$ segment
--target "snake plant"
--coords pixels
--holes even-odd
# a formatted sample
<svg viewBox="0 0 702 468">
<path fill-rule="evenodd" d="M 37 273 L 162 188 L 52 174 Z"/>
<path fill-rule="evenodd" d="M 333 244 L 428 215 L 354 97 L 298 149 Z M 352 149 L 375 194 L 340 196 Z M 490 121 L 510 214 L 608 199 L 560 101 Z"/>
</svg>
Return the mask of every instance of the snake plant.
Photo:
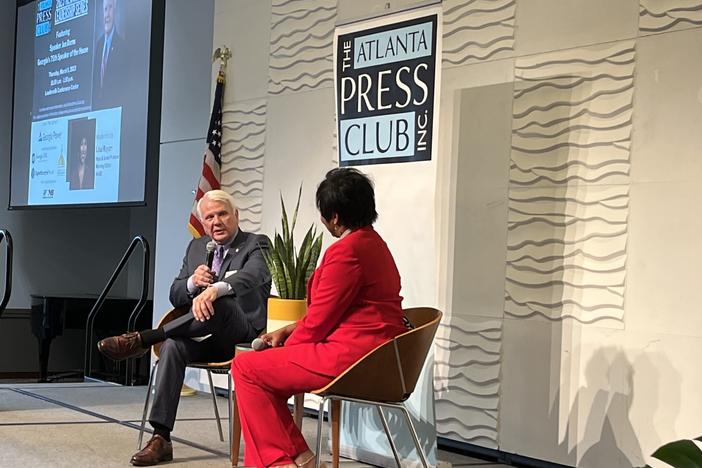
<svg viewBox="0 0 702 468">
<path fill-rule="evenodd" d="M 297 201 L 290 226 L 282 194 L 280 197 L 282 213 L 281 221 L 282 227 L 282 233 L 275 232 L 272 245 L 264 255 L 265 261 L 268 267 L 280 299 L 304 299 L 306 294 L 306 284 L 309 277 L 315 268 L 320 254 L 322 242 L 322 233 L 318 234 L 314 224 L 308 229 L 298 250 L 295 248 L 294 233 L 302 190 L 301 184 L 298 194 Z"/>
</svg>

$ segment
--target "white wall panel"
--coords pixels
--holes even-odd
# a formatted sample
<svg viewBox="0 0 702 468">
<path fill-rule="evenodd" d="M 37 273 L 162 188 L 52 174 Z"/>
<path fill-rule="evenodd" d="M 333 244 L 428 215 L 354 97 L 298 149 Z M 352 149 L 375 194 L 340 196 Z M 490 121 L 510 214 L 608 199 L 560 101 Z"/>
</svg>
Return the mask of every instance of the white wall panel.
<svg viewBox="0 0 702 468">
<path fill-rule="evenodd" d="M 274 95 L 286 92 L 294 92 L 333 86 L 332 44 L 334 27 L 336 20 L 336 0 L 273 0 L 272 4 L 270 32 L 269 93 Z"/>
<path fill-rule="evenodd" d="M 551 51 L 636 38 L 638 29 L 639 0 L 518 0 L 517 5 L 515 55 L 522 56 Z"/>
<path fill-rule="evenodd" d="M 222 170 L 221 179 L 222 189 L 232 194 L 236 201 L 239 211 L 240 225 L 243 230 L 250 232 L 258 232 L 261 226 L 263 190 L 267 102 L 265 98 L 246 101 L 239 101 L 230 106 L 224 107 L 222 121 L 223 130 L 222 153 Z"/>
<path fill-rule="evenodd" d="M 443 66 L 447 67 L 482 61 L 502 58 L 513 55 L 515 30 L 516 0 L 501 0 L 497 1 L 479 0 L 466 1 L 462 0 L 447 0 L 442 3 L 443 13 Z"/>
<path fill-rule="evenodd" d="M 702 2 L 699 0 L 640 0 L 640 19 L 639 24 L 640 34 L 654 34 L 668 31 L 692 28 L 702 26 Z"/>
<path fill-rule="evenodd" d="M 573 318 L 584 323 L 623 321 L 630 160 L 635 52 L 633 40 L 617 43 L 520 58 L 516 60 L 508 225 L 508 254 L 505 291 L 505 311 L 509 316 L 526 318 L 538 315 L 551 319 Z"/>
</svg>

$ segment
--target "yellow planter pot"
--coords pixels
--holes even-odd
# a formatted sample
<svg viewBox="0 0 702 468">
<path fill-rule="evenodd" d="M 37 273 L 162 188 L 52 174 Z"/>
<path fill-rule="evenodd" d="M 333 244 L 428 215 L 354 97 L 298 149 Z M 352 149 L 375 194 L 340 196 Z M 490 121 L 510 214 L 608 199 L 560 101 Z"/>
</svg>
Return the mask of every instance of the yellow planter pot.
<svg viewBox="0 0 702 468">
<path fill-rule="evenodd" d="M 268 310 L 267 331 L 271 332 L 297 321 L 303 318 L 306 312 L 306 300 L 272 298 L 268 298 Z"/>
</svg>

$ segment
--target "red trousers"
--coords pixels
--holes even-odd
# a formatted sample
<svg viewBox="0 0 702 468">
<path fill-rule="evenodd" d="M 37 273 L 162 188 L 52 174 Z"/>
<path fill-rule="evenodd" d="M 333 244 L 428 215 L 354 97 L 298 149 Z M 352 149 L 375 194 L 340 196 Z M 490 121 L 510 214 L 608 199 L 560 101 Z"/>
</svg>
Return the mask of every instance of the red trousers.
<svg viewBox="0 0 702 468">
<path fill-rule="evenodd" d="M 238 355 L 232 364 L 232 375 L 234 380 L 237 404 L 245 446 L 244 462 L 246 466 L 266 467 L 294 463 L 294 457 L 309 449 L 302 434 L 295 424 L 287 405 L 287 400 L 293 395 L 321 388 L 329 383 L 333 378 L 312 372 L 296 364 L 289 362 L 287 355 L 289 348 L 273 348 L 258 352 L 250 352 Z M 292 346 L 296 348 L 315 345 L 301 344 Z"/>
</svg>

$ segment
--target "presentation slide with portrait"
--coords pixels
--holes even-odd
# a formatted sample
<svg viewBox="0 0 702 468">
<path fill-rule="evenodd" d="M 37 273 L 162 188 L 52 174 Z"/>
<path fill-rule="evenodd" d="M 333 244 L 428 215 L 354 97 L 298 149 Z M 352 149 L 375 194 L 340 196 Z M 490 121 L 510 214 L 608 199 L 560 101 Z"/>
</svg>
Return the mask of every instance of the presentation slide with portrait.
<svg viewBox="0 0 702 468">
<path fill-rule="evenodd" d="M 50 119 L 34 122 L 32 126 L 32 133 L 29 187 L 29 205 L 114 202 L 118 199 L 120 151 L 120 132 L 121 108 L 115 108 L 75 115 L 69 119 L 63 118 Z M 54 134 L 67 137 L 54 139 Z M 48 157 L 57 153 L 59 157 Z"/>
<path fill-rule="evenodd" d="M 14 207 L 33 206 L 140 202 L 144 200 L 148 101 L 151 2 L 142 0 L 38 0 L 17 8 L 17 24 L 11 190 L 10 205 Z"/>
</svg>

